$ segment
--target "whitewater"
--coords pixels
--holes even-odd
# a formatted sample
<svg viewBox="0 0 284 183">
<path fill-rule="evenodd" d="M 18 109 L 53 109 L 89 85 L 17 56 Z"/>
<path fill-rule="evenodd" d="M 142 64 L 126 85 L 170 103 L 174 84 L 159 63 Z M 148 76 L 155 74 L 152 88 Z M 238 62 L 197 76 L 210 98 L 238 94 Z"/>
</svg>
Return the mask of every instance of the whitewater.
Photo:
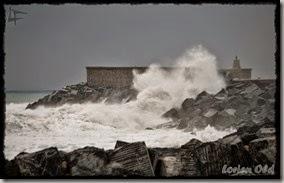
<svg viewBox="0 0 284 183">
<path fill-rule="evenodd" d="M 174 107 L 180 107 L 183 101 L 187 98 L 195 98 L 200 92 L 205 91 L 212 94 L 216 93 L 226 86 L 224 80 L 218 73 L 217 62 L 216 57 L 205 48 L 200 45 L 188 50 L 180 57 L 175 60 L 172 66 L 174 69 L 168 73 L 158 65 L 154 64 L 150 65 L 148 70 L 144 73 L 140 74 L 134 71 L 133 87 L 138 91 L 137 99 L 129 102 L 124 102 L 117 104 L 109 104 L 104 102 L 96 103 L 72 104 L 66 104 L 56 107 L 45 107 L 41 106 L 33 110 L 29 109 L 25 109 L 28 103 L 11 103 L 6 105 L 5 155 L 7 159 L 11 159 L 21 152 L 32 152 L 47 148 L 52 146 L 64 151 L 69 151 L 86 146 L 93 146 L 106 149 L 113 149 L 117 140 L 121 140 L 129 142 L 144 141 L 148 147 L 179 147 L 193 138 L 199 139 L 204 142 L 209 141 L 213 141 L 233 132 L 235 129 L 228 129 L 224 131 L 218 131 L 214 128 L 208 125 L 205 129 L 199 130 L 194 129 L 191 133 L 176 129 L 155 129 L 155 126 L 168 122 L 172 119 L 163 118 L 162 115 L 170 109 Z"/>
</svg>

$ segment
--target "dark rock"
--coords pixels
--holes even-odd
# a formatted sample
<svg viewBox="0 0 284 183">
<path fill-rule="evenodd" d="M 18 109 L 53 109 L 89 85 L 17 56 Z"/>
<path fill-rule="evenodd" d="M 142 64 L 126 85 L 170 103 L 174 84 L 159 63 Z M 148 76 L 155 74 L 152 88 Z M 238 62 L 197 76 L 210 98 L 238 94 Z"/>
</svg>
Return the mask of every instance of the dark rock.
<svg viewBox="0 0 284 183">
<path fill-rule="evenodd" d="M 151 163 L 154 173 L 154 175 L 156 175 L 158 163 L 159 162 L 159 158 L 161 155 L 159 152 L 153 149 L 148 149 L 148 151 Z"/>
<path fill-rule="evenodd" d="M 240 137 L 244 145 L 248 145 L 252 140 L 257 139 L 257 135 L 253 133 L 251 134 L 245 133 L 240 136 L 242 137 Z"/>
<path fill-rule="evenodd" d="M 176 119 L 180 118 L 179 117 L 179 115 L 177 109 L 173 108 L 171 109 L 162 115 L 162 117 Z"/>
<path fill-rule="evenodd" d="M 79 149 L 67 154 L 70 168 L 70 175 L 73 176 L 99 176 L 107 174 L 108 171 L 112 171 L 107 167 L 108 162 L 108 158 L 106 153 L 103 149 L 99 149 L 94 147 L 84 147 L 86 148 Z"/>
<path fill-rule="evenodd" d="M 116 142 L 115 149 L 116 149 L 125 145 L 130 144 L 128 142 L 117 140 Z"/>
<path fill-rule="evenodd" d="M 180 122 L 175 121 L 172 121 L 158 125 L 155 127 L 156 129 L 167 128 L 174 128 L 178 127 L 179 123 Z"/>
<path fill-rule="evenodd" d="M 196 100 L 197 101 L 203 99 L 204 99 L 208 98 L 213 97 L 205 91 L 201 92 L 201 93 L 197 95 Z"/>
<path fill-rule="evenodd" d="M 183 130 L 187 132 L 191 132 L 195 129 L 199 129 L 197 130 L 203 129 L 208 126 L 209 122 L 208 123 L 208 118 L 201 116 L 197 116 L 191 119 L 189 118 L 185 118 L 178 121 L 179 122 L 179 126 L 178 124 L 177 129 L 185 129 Z"/>
<path fill-rule="evenodd" d="M 194 105 L 194 99 L 190 98 L 187 98 L 187 100 L 186 98 L 182 104 L 182 108 L 183 110 L 187 110 L 193 107 Z"/>
<path fill-rule="evenodd" d="M 108 177 L 112 177 L 110 176 L 119 177 L 129 178 L 134 177 L 132 178 L 142 177 L 143 179 L 143 173 L 137 170 L 129 170 L 122 168 L 120 168 L 120 165 L 114 164 L 113 165 L 109 165 L 111 166 L 107 169 L 110 170 L 103 176 Z"/>
<path fill-rule="evenodd" d="M 204 143 L 198 147 L 196 148 L 195 153 L 197 158 L 200 163 L 201 170 L 201 174 L 204 176 L 213 175 L 222 175 L 222 169 L 225 164 L 230 164 L 231 162 L 231 151 L 230 146 L 217 142 L 207 142 L 209 143 Z"/>
<path fill-rule="evenodd" d="M 231 127 L 234 127 L 236 123 L 236 117 L 233 115 L 232 115 L 225 111 L 217 112 L 217 111 L 210 115 L 208 117 L 208 121 L 207 119 L 208 124 L 206 124 L 214 127 L 219 130 L 223 130 L 227 129 Z"/>
<path fill-rule="evenodd" d="M 257 101 L 257 105 L 260 106 L 264 105 L 266 102 L 266 100 L 262 98 L 258 98 Z"/>
<path fill-rule="evenodd" d="M 154 130 L 154 129 L 150 127 L 146 127 L 145 130 Z"/>
<path fill-rule="evenodd" d="M 275 146 L 271 146 L 273 147 L 269 147 L 260 151 L 259 152 L 260 155 L 258 155 L 262 158 L 258 158 L 262 161 L 261 163 L 265 165 L 268 164 L 266 165 L 271 165 L 275 164 L 276 154 L 277 150 Z"/>
<path fill-rule="evenodd" d="M 118 164 L 124 169 L 128 170 L 132 170 L 141 172 L 141 176 L 154 176 L 154 172 L 149 155 L 148 150 L 144 142 L 134 142 L 136 143 L 132 143 L 124 145 L 114 150 L 111 156 L 110 157 L 110 161 L 114 163 L 114 162 Z"/>
<path fill-rule="evenodd" d="M 87 147 L 75 150 L 69 153 L 60 152 L 55 148 L 50 148 L 34 153 L 21 153 L 12 160 L 5 163 L 5 173 L 9 176 L 90 176 L 107 176 L 132 177 L 142 176 L 140 177 L 151 176 L 171 177 L 180 176 L 184 177 L 199 176 L 222 176 L 226 175 L 235 176 L 241 176 L 244 172 L 240 172 L 233 174 L 223 174 L 222 171 L 224 165 L 235 167 L 239 166 L 244 167 L 254 167 L 258 165 L 271 166 L 275 165 L 276 155 L 276 138 L 272 129 L 266 127 L 270 123 L 263 123 L 250 126 L 245 130 L 239 130 L 216 141 L 203 143 L 196 139 L 192 139 L 187 143 L 178 148 L 147 148 L 144 142 L 140 142 L 130 143 L 121 141 L 117 141 L 114 150 L 105 151 L 101 149 L 93 147 Z"/>
<path fill-rule="evenodd" d="M 188 147 L 181 150 L 181 156 L 180 154 L 181 159 L 182 167 L 180 171 L 180 176 L 190 177 L 193 176 L 200 176 L 202 173 L 201 166 L 196 154 L 195 149 L 195 148 L 199 146 L 197 144 L 200 142 L 194 141 L 198 143 L 194 145 L 195 146 Z M 193 149 L 194 147 L 194 151 Z"/>
<path fill-rule="evenodd" d="M 268 137 L 256 139 L 250 142 L 249 146 L 250 148 L 250 153 L 256 164 L 266 165 L 270 165 L 275 164 L 276 154 L 276 140 L 275 136 L 271 136 L 273 137 Z"/>
<path fill-rule="evenodd" d="M 123 88 L 118 88 L 102 87 L 94 86 L 90 87 L 85 83 L 78 83 L 80 84 L 67 86 L 66 87 L 60 90 L 55 91 L 48 95 L 42 98 L 37 101 L 27 105 L 26 109 L 34 109 L 38 107 L 39 106 L 58 106 L 67 103 L 81 103 L 89 101 L 92 102 L 99 102 L 105 99 L 107 103 L 114 103 L 127 102 L 136 98 L 138 92 L 135 90 L 129 87 Z"/>
<path fill-rule="evenodd" d="M 260 128 L 256 133 L 256 136 L 259 138 L 267 137 L 272 136 L 276 135 L 275 134 L 275 128 L 268 128 L 262 127 L 264 128 Z"/>
<path fill-rule="evenodd" d="M 276 145 L 276 140 L 275 136 L 270 136 L 272 137 L 259 138 L 254 140 L 249 143 L 250 147 L 250 149 L 251 149 L 258 152 L 259 151 L 263 149 L 265 149 L 269 147 L 275 147 Z"/>
<path fill-rule="evenodd" d="M 18 168 L 17 169 L 19 170 L 19 174 L 22 176 L 36 176 L 34 177 L 41 176 L 64 176 L 65 170 L 66 172 L 65 167 L 60 166 L 65 160 L 64 154 L 60 152 L 55 148 L 51 147 L 53 148 L 44 149 L 44 150 L 33 153 L 22 153 L 18 155 L 14 158 L 13 166 Z"/>
<path fill-rule="evenodd" d="M 159 158 L 156 166 L 155 173 L 156 176 L 169 177 L 181 176 L 183 177 L 194 176 L 198 176 L 201 174 L 199 164 L 195 155 L 194 151 L 193 150 L 192 152 L 190 148 L 181 149 L 167 148 L 155 148 L 155 151 L 159 153 Z M 194 139 L 192 142 L 195 141 Z M 196 143 L 198 143 L 197 140 Z"/>
<path fill-rule="evenodd" d="M 226 90 L 224 88 L 218 92 L 214 97 L 218 99 L 225 99 L 226 98 L 228 94 Z"/>
<path fill-rule="evenodd" d="M 199 140 L 197 139 L 191 139 L 190 141 L 180 147 L 183 149 L 189 149 L 193 150 L 197 147 L 203 143 Z"/>
<path fill-rule="evenodd" d="M 5 175 L 8 176 L 19 176 L 21 175 L 19 167 L 15 161 L 16 160 L 10 160 L 12 161 L 5 160 Z"/>
<path fill-rule="evenodd" d="M 182 169 L 182 165 L 181 158 L 178 156 L 164 156 L 160 158 L 160 170 L 159 175 L 165 177 L 169 177 L 180 176 L 181 171 Z"/>
<path fill-rule="evenodd" d="M 179 125 L 178 123 L 177 129 L 184 129 L 188 128 L 189 124 L 189 123 L 188 119 L 183 119 L 179 120 Z M 193 128 L 192 129 L 193 131 Z"/>
<path fill-rule="evenodd" d="M 239 128 L 240 132 L 242 127 L 247 131 L 251 130 L 253 134 L 260 128 L 253 125 L 255 124 L 260 124 L 267 119 L 271 121 L 275 121 L 275 114 L 273 102 L 273 98 L 267 100 L 261 97 L 265 93 L 269 90 L 265 88 L 270 84 L 258 84 L 263 82 L 261 81 L 255 83 L 252 81 L 234 81 L 228 85 L 226 89 L 223 89 L 215 95 L 211 95 L 204 91 L 199 94 L 195 99 L 189 98 L 184 101 L 180 109 L 173 109 L 167 112 L 165 115 L 171 117 L 172 121 L 159 125 L 159 128 L 176 128 L 185 130 L 183 131 L 191 132 L 194 128 L 201 129 L 209 125 L 214 127 L 219 130 L 224 130 L 228 128 Z M 255 129 L 246 129 L 247 126 L 254 126 Z M 276 90 L 272 86 L 271 90 Z M 268 83 L 273 81 L 269 81 Z"/>
<path fill-rule="evenodd" d="M 237 133 L 241 135 L 242 134 L 248 133 L 249 134 L 253 134 L 257 132 L 260 128 L 258 125 L 254 125 L 252 126 L 243 126 L 239 128 L 238 127 Z"/>
<path fill-rule="evenodd" d="M 224 137 L 221 139 L 220 140 L 221 143 L 226 144 L 239 146 L 243 145 L 242 142 L 241 138 L 237 133 L 233 133 L 233 134 L 228 135 Z"/>
</svg>

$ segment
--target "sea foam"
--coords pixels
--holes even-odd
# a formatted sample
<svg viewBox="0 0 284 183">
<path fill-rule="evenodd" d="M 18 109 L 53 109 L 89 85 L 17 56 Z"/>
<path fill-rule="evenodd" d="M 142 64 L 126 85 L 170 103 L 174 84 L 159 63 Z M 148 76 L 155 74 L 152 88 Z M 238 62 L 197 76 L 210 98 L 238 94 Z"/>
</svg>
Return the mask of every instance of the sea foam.
<svg viewBox="0 0 284 183">
<path fill-rule="evenodd" d="M 29 109 L 25 109 L 27 103 L 6 105 L 6 123 L 5 154 L 8 159 L 12 158 L 17 154 L 23 151 L 31 152 L 52 146 L 55 146 L 62 150 L 68 151 L 85 146 L 94 146 L 107 149 L 114 148 L 116 140 L 122 140 L 130 142 L 139 141 L 145 141 L 148 147 L 177 147 L 187 142 L 192 138 L 196 138 L 202 141 L 210 141 L 215 140 L 235 131 L 231 128 L 224 131 L 219 131 L 209 126 L 200 131 L 194 130 L 194 133 L 186 132 L 175 129 L 162 129 L 144 130 L 148 127 L 153 128 L 157 125 L 170 121 L 161 115 L 173 107 L 180 107 L 182 102 L 189 97 L 195 98 L 200 92 L 204 91 L 213 94 L 225 87 L 225 83 L 222 77 L 218 74 L 216 57 L 210 53 L 203 46 L 198 46 L 188 50 L 180 57 L 176 60 L 172 66 L 174 69 L 166 72 L 158 65 L 152 63 L 145 73 L 139 74 L 134 70 L 133 86 L 138 92 L 137 99 L 126 103 L 112 104 L 108 104 L 104 102 L 96 103 L 72 104 L 67 104 L 57 107 L 45 107 L 41 106 L 34 110 Z"/>
</svg>

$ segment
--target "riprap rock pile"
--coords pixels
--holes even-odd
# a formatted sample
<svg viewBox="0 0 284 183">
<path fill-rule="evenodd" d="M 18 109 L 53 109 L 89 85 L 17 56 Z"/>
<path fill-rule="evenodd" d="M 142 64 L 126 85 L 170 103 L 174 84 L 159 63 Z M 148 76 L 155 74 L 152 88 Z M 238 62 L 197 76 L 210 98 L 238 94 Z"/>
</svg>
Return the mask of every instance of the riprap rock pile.
<svg viewBox="0 0 284 183">
<path fill-rule="evenodd" d="M 156 128 L 175 128 L 182 129 L 186 131 L 191 131 L 195 128 L 198 129 L 202 129 L 209 125 L 214 127 L 219 130 L 223 130 L 231 127 L 236 128 L 246 125 L 252 125 L 267 121 L 274 122 L 275 108 L 275 80 L 248 80 L 244 81 L 234 81 L 227 86 L 226 89 L 222 89 L 221 91 L 214 95 L 209 94 L 205 91 L 201 92 L 195 99 L 191 98 L 185 99 L 180 108 L 173 108 L 164 114 L 163 116 L 170 119 L 170 122 L 160 125 Z"/>
<path fill-rule="evenodd" d="M 32 153 L 20 153 L 15 158 L 10 161 L 6 160 L 5 167 L 7 176 L 67 176 L 93 176 L 98 177 L 105 176 L 128 177 L 186 177 L 209 176 L 238 176 L 245 175 L 249 176 L 268 175 L 273 175 L 276 164 L 276 145 L 277 141 L 275 131 L 274 124 L 270 122 L 266 122 L 251 126 L 246 126 L 239 128 L 236 132 L 214 142 L 202 142 L 196 139 L 192 139 L 187 143 L 178 148 L 148 148 L 144 142 L 138 142 L 130 143 L 119 141 L 118 140 L 113 150 L 106 150 L 93 147 L 87 147 L 68 152 L 59 151 L 57 148 L 53 147 Z M 234 172 L 228 171 L 227 167 L 244 167 L 251 168 L 252 171 L 236 171 Z M 262 167 L 264 171 L 260 172 L 255 167 Z"/>
<path fill-rule="evenodd" d="M 37 101 L 27 105 L 26 109 L 34 109 L 38 107 L 39 106 L 56 106 L 61 105 L 67 103 L 74 103 L 95 102 L 99 102 L 105 100 L 108 102 L 112 103 L 132 100 L 133 99 L 135 98 L 137 94 L 136 90 L 129 88 L 130 87 L 124 88 L 118 88 L 104 87 L 94 86 L 90 87 L 85 83 L 78 83 L 80 84 L 66 86 L 65 88 L 55 91 L 48 95 L 42 98 Z"/>
</svg>

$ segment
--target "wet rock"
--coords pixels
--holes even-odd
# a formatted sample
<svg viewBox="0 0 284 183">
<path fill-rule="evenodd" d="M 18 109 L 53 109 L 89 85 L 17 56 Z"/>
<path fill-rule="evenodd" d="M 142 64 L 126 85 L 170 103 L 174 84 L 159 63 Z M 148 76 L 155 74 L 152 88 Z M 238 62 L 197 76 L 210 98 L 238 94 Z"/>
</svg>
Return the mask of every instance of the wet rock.
<svg viewBox="0 0 284 183">
<path fill-rule="evenodd" d="M 263 92 L 264 94 L 264 91 L 260 89 L 257 85 L 252 83 L 252 84 L 245 88 L 240 94 L 246 95 L 244 96 L 247 98 L 251 98 L 256 95 L 257 96 L 262 94 Z"/>
<path fill-rule="evenodd" d="M 63 176 L 65 172 L 65 167 L 60 166 L 64 160 L 65 162 L 65 157 L 63 153 L 59 152 L 57 148 L 51 148 L 45 149 L 41 151 L 33 153 L 21 153 L 15 157 L 13 161 L 14 167 L 17 167 L 18 171 L 21 176 L 36 176 L 34 177 L 41 176 Z"/>
<path fill-rule="evenodd" d="M 180 122 L 175 121 L 172 121 L 158 125 L 155 127 L 156 129 L 167 128 L 174 128 L 178 127 L 179 123 Z"/>
<path fill-rule="evenodd" d="M 265 149 L 269 147 L 275 147 L 276 145 L 276 140 L 275 136 L 273 136 L 269 137 L 259 138 L 254 140 L 249 143 L 251 149 L 253 149 L 255 151 L 259 151 L 263 149 Z"/>
<path fill-rule="evenodd" d="M 259 153 L 260 155 L 258 156 L 262 157 L 259 159 L 263 162 L 260 162 L 265 165 L 266 164 L 272 165 L 275 164 L 276 154 L 277 150 L 275 146 L 271 146 L 273 147 L 269 147 L 260 151 Z"/>
<path fill-rule="evenodd" d="M 237 121 L 235 116 L 230 114 L 225 111 L 221 111 L 216 113 L 210 117 L 208 118 L 210 119 L 208 124 L 211 126 L 215 127 L 216 129 L 223 130 L 227 129 L 231 127 L 235 126 L 235 125 Z"/>
<path fill-rule="evenodd" d="M 234 133 L 229 135 L 228 135 L 224 137 L 221 139 L 220 138 L 220 142 L 224 144 L 235 145 L 240 146 L 242 145 L 242 141 L 240 136 L 238 135 L 236 134 L 238 133 Z"/>
<path fill-rule="evenodd" d="M 182 163 L 180 157 L 174 156 L 165 156 L 160 159 L 161 162 L 160 175 L 166 177 L 170 177 L 179 176 L 182 168 Z"/>
<path fill-rule="evenodd" d="M 55 91 L 48 95 L 42 98 L 35 102 L 31 103 L 27 105 L 26 109 L 34 109 L 41 105 L 44 106 L 58 106 L 67 103 L 81 103 L 89 101 L 92 102 L 99 102 L 103 100 L 104 100 L 109 103 L 115 103 L 126 102 L 135 99 L 137 95 L 137 91 L 133 89 L 128 87 L 124 88 L 118 88 L 102 87 L 94 86 L 90 87 L 85 83 L 78 83 L 80 84 L 67 86 L 60 90 Z"/>
<path fill-rule="evenodd" d="M 71 90 L 70 93 L 72 95 L 77 95 L 78 94 L 78 90 Z"/>
<path fill-rule="evenodd" d="M 189 146 L 182 149 L 167 148 L 159 149 L 155 148 L 156 151 L 159 152 L 159 157 L 158 162 L 156 166 L 155 173 L 156 176 L 169 177 L 181 176 L 184 177 L 195 176 L 199 176 L 200 174 L 200 169 L 199 164 L 195 155 L 194 156 L 194 151 L 190 151 L 192 150 Z M 198 143 L 197 141 L 194 142 Z M 193 143 L 194 139 L 192 142 Z"/>
<path fill-rule="evenodd" d="M 148 149 L 148 151 L 151 163 L 155 176 L 156 176 L 157 168 L 159 160 L 159 158 L 161 155 L 160 153 L 153 149 Z"/>
<path fill-rule="evenodd" d="M 203 143 L 199 140 L 194 138 L 192 139 L 188 142 L 180 147 L 183 149 L 189 149 L 193 150 L 197 147 Z"/>
<path fill-rule="evenodd" d="M 202 171 L 199 160 L 198 161 L 196 153 L 194 149 L 200 145 L 196 145 L 200 142 L 194 141 L 198 143 L 193 146 L 188 146 L 188 147 L 181 150 L 181 156 L 180 154 L 182 166 L 180 173 L 180 176 L 188 177 L 195 176 L 200 176 L 202 172 Z"/>
<path fill-rule="evenodd" d="M 182 119 L 180 120 L 179 121 L 179 125 L 178 123 L 177 129 L 185 129 L 189 127 L 189 119 Z M 192 130 L 194 129 L 192 128 L 191 128 Z"/>
<path fill-rule="evenodd" d="M 162 115 L 162 117 L 176 119 L 180 118 L 179 117 L 179 115 L 177 109 L 173 108 L 171 109 Z"/>
<path fill-rule="evenodd" d="M 154 130 L 154 129 L 150 127 L 146 127 L 145 130 Z"/>
<path fill-rule="evenodd" d="M 230 108 L 228 109 L 223 110 L 228 114 L 231 115 L 235 115 L 236 111 L 235 109 Z"/>
<path fill-rule="evenodd" d="M 257 164 L 261 164 L 263 165 L 267 164 L 270 165 L 275 164 L 276 154 L 276 140 L 275 136 L 271 136 L 273 137 L 268 137 L 256 139 L 250 142 L 249 147 L 250 145 L 250 153 L 252 157 Z"/>
<path fill-rule="evenodd" d="M 201 92 L 201 93 L 197 95 L 196 100 L 197 101 L 207 99 L 213 97 L 205 91 Z"/>
<path fill-rule="evenodd" d="M 21 176 L 20 169 L 19 171 L 19 167 L 15 161 L 16 160 L 10 160 L 12 161 L 5 160 L 5 176 Z"/>
<path fill-rule="evenodd" d="M 196 155 L 197 158 L 200 163 L 201 170 L 201 174 L 204 176 L 213 175 L 221 175 L 222 173 L 222 169 L 225 164 L 230 164 L 231 160 L 231 152 L 230 147 L 224 144 L 217 142 L 207 142 L 209 143 L 204 143 L 198 147 L 197 147 L 195 151 Z"/>
<path fill-rule="evenodd" d="M 241 135 L 241 134 L 245 134 L 246 133 L 251 134 L 256 133 L 259 129 L 260 127 L 256 125 L 250 126 L 246 125 L 248 126 L 243 126 L 239 128 L 238 127 L 237 133 Z"/>
<path fill-rule="evenodd" d="M 255 124 L 260 124 L 267 119 L 271 121 L 275 121 L 275 114 L 273 98 L 275 96 L 267 96 L 272 98 L 267 99 L 263 97 L 264 94 L 269 92 L 275 90 L 275 86 L 270 88 L 270 83 L 274 81 L 257 81 L 255 84 L 254 81 L 233 81 L 224 89 L 223 89 L 215 95 L 211 95 L 204 91 L 199 94 L 195 99 L 189 98 L 184 101 L 180 109 L 175 109 L 167 112 L 167 116 L 172 116 L 172 121 L 160 126 L 159 127 L 184 129 L 184 131 L 191 132 L 193 128 L 202 129 L 209 125 L 221 130 L 233 127 L 234 128 L 239 128 L 248 126 L 252 126 Z"/>
<path fill-rule="evenodd" d="M 234 167 L 238 166 L 245 167 L 254 167 L 257 165 L 274 166 L 276 157 L 276 138 L 271 127 L 271 123 L 267 121 L 260 124 L 256 124 L 239 130 L 216 141 L 203 143 L 196 139 L 192 139 L 187 143 L 178 148 L 147 148 L 144 142 L 138 142 L 130 143 L 121 141 L 117 141 L 114 150 L 105 151 L 101 149 L 93 147 L 87 147 L 67 153 L 61 152 L 54 148 L 50 148 L 34 153 L 21 153 L 12 160 L 5 163 L 6 174 L 10 176 L 16 175 L 25 176 L 82 176 L 104 176 L 135 177 L 139 176 L 143 177 L 148 176 L 171 177 L 180 176 L 184 177 L 199 176 L 221 176 L 225 175 L 236 176 L 242 176 L 241 171 L 234 174 L 223 174 L 222 170 L 225 165 Z"/>
<path fill-rule="evenodd" d="M 217 114 L 215 113 L 219 112 L 215 109 L 210 109 L 203 115 L 208 118 L 209 118 L 215 115 Z"/>
<path fill-rule="evenodd" d="M 264 105 L 266 102 L 267 101 L 263 98 L 259 97 L 257 100 L 257 105 L 260 106 Z"/>
<path fill-rule="evenodd" d="M 73 176 L 96 176 L 105 175 L 105 173 L 111 170 L 107 170 L 108 158 L 106 153 L 103 149 L 99 149 L 94 147 L 84 147 L 86 148 L 79 149 L 72 152 L 68 154 L 68 160 L 70 168 L 70 175 Z"/>
<path fill-rule="evenodd" d="M 223 100 L 227 98 L 228 94 L 228 93 L 224 88 L 218 92 L 214 97 L 220 100 Z"/>
<path fill-rule="evenodd" d="M 196 116 L 192 118 L 184 118 L 178 121 L 179 122 L 179 126 L 178 124 L 177 129 L 185 129 L 185 131 L 190 132 L 194 131 L 192 130 L 194 129 L 198 129 L 198 130 L 206 128 L 210 122 L 211 119 L 207 118 L 203 116 Z"/>
<path fill-rule="evenodd" d="M 115 149 L 116 149 L 125 145 L 130 144 L 128 142 L 117 140 L 115 145 Z"/>
<path fill-rule="evenodd" d="M 121 146 L 115 149 L 110 157 L 110 161 L 121 165 L 122 168 L 128 170 L 132 170 L 141 172 L 141 176 L 154 176 L 154 172 L 149 155 L 148 150 L 144 142 L 134 142 L 136 143 L 132 143 Z"/>
<path fill-rule="evenodd" d="M 187 100 L 186 98 L 182 104 L 182 108 L 183 110 L 187 110 L 193 107 L 194 105 L 194 101 L 195 103 L 194 99 L 190 98 L 187 98 Z"/>
<path fill-rule="evenodd" d="M 253 133 L 249 134 L 251 133 L 245 133 L 240 136 L 240 137 L 243 143 L 243 144 L 248 145 L 252 140 L 257 139 L 257 135 Z"/>
<path fill-rule="evenodd" d="M 260 128 L 256 133 L 256 136 L 259 138 L 269 137 L 270 136 L 274 136 L 275 134 L 275 128 L 268 128 L 262 127 L 264 128 Z"/>
</svg>

